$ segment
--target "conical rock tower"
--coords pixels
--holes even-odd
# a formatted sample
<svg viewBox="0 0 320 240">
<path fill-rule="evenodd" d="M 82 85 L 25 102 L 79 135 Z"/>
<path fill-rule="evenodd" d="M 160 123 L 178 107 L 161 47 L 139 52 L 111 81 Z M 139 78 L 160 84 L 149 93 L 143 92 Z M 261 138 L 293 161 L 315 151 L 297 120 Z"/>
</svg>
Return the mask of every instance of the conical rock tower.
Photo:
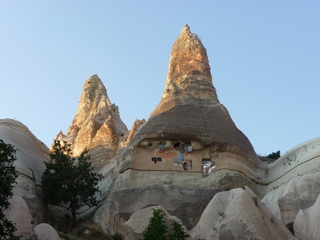
<svg viewBox="0 0 320 240">
<path fill-rule="evenodd" d="M 87 79 L 85 82 L 78 106 L 77 112 L 70 126 L 69 126 L 66 136 L 61 132 L 57 135 L 56 139 L 66 141 L 71 144 L 72 151 L 74 156 L 79 156 L 85 149 L 89 150 L 92 157 L 96 158 L 95 160 L 103 160 L 112 158 L 115 154 L 118 144 L 118 138 L 126 132 L 127 128 L 120 118 L 118 107 L 114 104 L 112 104 L 107 94 L 106 89 L 101 80 L 96 74 Z"/>
<path fill-rule="evenodd" d="M 213 84 L 206 50 L 197 35 L 190 32 L 190 27 L 184 26 L 172 49 L 165 89 L 160 102 L 147 121 L 141 124 L 120 156 L 112 177 L 114 179 L 108 193 L 106 201 L 95 213 L 94 220 L 107 228 L 112 232 L 123 232 L 122 223 L 126 222 L 131 214 L 139 209 L 150 206 L 161 205 L 171 214 L 180 218 L 188 229 L 193 228 L 198 221 L 205 207 L 216 193 L 225 187 L 230 188 L 248 186 L 254 190 L 262 174 L 260 161 L 247 137 L 236 127 L 226 109 L 219 101 Z"/>
<path fill-rule="evenodd" d="M 134 145 L 142 146 L 148 144 L 156 145 L 161 142 L 166 144 L 164 149 L 175 148 L 174 144 L 180 141 L 182 147 L 185 145 L 194 145 L 193 149 L 201 151 L 206 149 L 206 154 L 203 153 L 202 157 L 192 162 L 193 167 L 192 171 L 201 171 L 201 164 L 202 158 L 210 161 L 216 166 L 216 170 L 223 168 L 233 169 L 244 173 L 251 178 L 256 178 L 254 170 L 258 168 L 261 163 L 248 139 L 236 126 L 232 120 L 227 110 L 219 101 L 214 87 L 212 83 L 212 78 L 207 53 L 205 48 L 196 34 L 190 32 L 190 28 L 187 24 L 182 30 L 172 49 L 169 67 L 165 88 L 161 101 L 151 114 L 148 120 L 135 135 L 131 142 Z M 136 161 L 133 157 L 133 162 L 130 167 L 139 168 L 146 168 L 151 169 L 155 167 L 151 164 L 146 164 L 140 160 Z M 175 169 L 170 167 L 166 167 L 167 171 Z M 158 151 L 155 157 L 161 157 Z M 141 155 L 137 158 L 141 159 Z"/>
</svg>

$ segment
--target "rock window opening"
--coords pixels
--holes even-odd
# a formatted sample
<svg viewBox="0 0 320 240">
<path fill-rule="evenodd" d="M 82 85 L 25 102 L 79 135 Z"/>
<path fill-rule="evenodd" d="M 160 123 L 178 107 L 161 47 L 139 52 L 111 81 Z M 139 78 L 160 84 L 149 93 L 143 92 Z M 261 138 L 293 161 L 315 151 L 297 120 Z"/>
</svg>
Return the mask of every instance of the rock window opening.
<svg viewBox="0 0 320 240">
<path fill-rule="evenodd" d="M 175 142 L 177 143 L 174 143 L 173 147 L 178 150 L 181 148 L 181 143 L 179 142 Z"/>
<path fill-rule="evenodd" d="M 151 160 L 152 161 L 155 163 L 159 162 L 157 161 L 162 161 L 162 158 L 160 157 L 152 157 Z"/>
<path fill-rule="evenodd" d="M 183 168 L 184 170 L 188 170 L 188 163 L 186 162 L 183 163 Z"/>
</svg>

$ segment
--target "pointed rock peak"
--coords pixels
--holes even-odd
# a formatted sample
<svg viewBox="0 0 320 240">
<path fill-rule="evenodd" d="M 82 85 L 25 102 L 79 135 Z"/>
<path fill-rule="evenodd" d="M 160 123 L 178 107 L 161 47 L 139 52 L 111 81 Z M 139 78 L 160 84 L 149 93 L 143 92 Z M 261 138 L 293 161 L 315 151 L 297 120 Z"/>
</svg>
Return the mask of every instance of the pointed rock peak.
<svg viewBox="0 0 320 240">
<path fill-rule="evenodd" d="M 209 62 L 206 50 L 197 35 L 192 33 L 189 26 L 186 25 L 182 28 L 181 33 L 172 48 L 171 56 L 165 90 L 162 98 L 170 97 L 191 98 L 208 100 L 211 102 L 218 102 L 216 91 L 212 83 L 212 78 L 210 70 Z"/>
<path fill-rule="evenodd" d="M 174 44 L 173 44 L 165 88 L 161 101 L 151 116 L 153 116 L 173 106 L 178 104 L 182 105 L 189 104 L 198 106 L 203 105 L 213 106 L 219 103 L 215 89 L 212 83 L 212 78 L 207 53 L 205 48 L 196 34 L 192 33 L 189 26 L 185 25 L 182 29 L 178 38 Z"/>
<path fill-rule="evenodd" d="M 181 33 L 185 31 L 188 32 L 190 32 L 190 28 L 188 24 L 187 24 L 182 28 Z"/>
<path fill-rule="evenodd" d="M 106 89 L 100 78 L 96 74 L 87 79 L 85 82 L 78 106 L 77 112 L 70 126 L 66 135 L 59 134 L 56 139 L 66 141 L 72 144 L 72 149 L 74 156 L 78 156 L 85 149 L 92 149 L 98 146 L 107 145 L 114 148 L 117 146 L 118 137 L 122 134 L 127 131 L 127 128 L 120 118 L 118 107 L 114 104 L 113 105 L 108 97 Z"/>
</svg>

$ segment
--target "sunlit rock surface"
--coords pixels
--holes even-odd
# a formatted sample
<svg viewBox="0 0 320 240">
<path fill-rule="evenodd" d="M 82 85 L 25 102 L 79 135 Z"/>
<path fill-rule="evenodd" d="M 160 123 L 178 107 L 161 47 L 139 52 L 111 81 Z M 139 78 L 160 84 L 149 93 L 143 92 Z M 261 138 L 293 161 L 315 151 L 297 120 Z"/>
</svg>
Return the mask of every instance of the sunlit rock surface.
<svg viewBox="0 0 320 240">
<path fill-rule="evenodd" d="M 68 142 L 71 145 L 73 156 L 79 156 L 85 149 L 89 150 L 91 156 L 93 161 L 97 162 L 113 158 L 117 149 L 119 137 L 127 131 L 127 128 L 120 118 L 118 107 L 114 104 L 112 104 L 107 94 L 106 89 L 101 80 L 97 75 L 93 75 L 87 80 L 85 82 L 78 106 L 77 112 L 66 134 L 65 135 L 61 132 L 57 135 L 56 140 L 60 140 Z"/>
<path fill-rule="evenodd" d="M 107 199 L 94 215 L 94 220 L 112 233 L 117 232 L 125 233 L 123 225 L 135 211 L 153 205 L 161 205 L 171 214 L 181 219 L 188 229 L 196 225 L 203 211 L 214 195 L 225 187 L 249 186 L 254 189 L 257 181 L 264 176 L 264 172 L 258 170 L 263 164 L 255 153 L 251 144 L 245 135 L 234 124 L 227 110 L 219 101 L 213 84 L 206 50 L 197 35 L 190 32 L 189 26 L 185 26 L 173 46 L 165 88 L 161 101 L 152 113 L 146 123 L 134 125 L 133 129 L 138 129 L 133 136 L 127 138 L 126 146 L 121 155 L 117 156 L 118 164 L 115 168 L 113 176 L 113 182 L 107 195 Z"/>
</svg>

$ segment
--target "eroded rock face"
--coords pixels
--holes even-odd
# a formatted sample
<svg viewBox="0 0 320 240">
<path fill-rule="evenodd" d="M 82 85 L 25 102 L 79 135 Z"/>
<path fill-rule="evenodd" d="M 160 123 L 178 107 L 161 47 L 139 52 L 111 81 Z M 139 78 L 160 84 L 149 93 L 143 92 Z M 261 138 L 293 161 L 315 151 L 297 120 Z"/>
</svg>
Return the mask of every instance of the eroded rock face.
<svg viewBox="0 0 320 240">
<path fill-rule="evenodd" d="M 32 134 L 26 126 L 19 122 L 11 119 L 0 119 L 0 137 L 5 143 L 9 143 L 13 145 L 15 149 L 18 149 L 16 153 L 17 160 L 14 164 L 19 174 L 16 180 L 17 184 L 13 187 L 13 194 L 23 199 L 27 204 L 32 216 L 32 222 L 38 224 L 46 219 L 45 206 L 42 198 L 41 187 L 40 188 L 42 174 L 45 169 L 45 165 L 44 162 L 49 162 L 48 148 Z"/>
<path fill-rule="evenodd" d="M 261 163 L 248 139 L 234 124 L 225 107 L 219 103 L 212 81 L 209 63 L 206 51 L 198 37 L 190 31 L 189 27 L 185 26 L 177 40 L 173 46 L 165 90 L 159 104 L 144 124 L 137 124 L 136 129 L 138 129 L 127 144 L 118 160 L 118 164 L 115 168 L 113 176 L 113 182 L 107 195 L 107 199 L 94 215 L 94 220 L 109 229 L 111 233 L 124 232 L 123 225 L 135 211 L 149 206 L 162 205 L 170 214 L 180 218 L 188 229 L 193 228 L 197 223 L 206 205 L 216 193 L 221 191 L 223 186 L 254 186 L 254 181 L 258 181 L 261 173 L 257 170 Z"/>
<path fill-rule="evenodd" d="M 79 156 L 85 149 L 89 150 L 93 161 L 99 161 L 112 158 L 115 154 L 117 148 L 119 136 L 123 134 L 127 131 L 127 128 L 120 118 L 118 107 L 114 103 L 113 105 L 107 95 L 106 89 L 100 79 L 97 75 L 93 75 L 85 82 L 82 94 L 79 103 L 77 112 L 65 136 L 61 131 L 57 136 L 56 140 L 66 141 L 71 144 L 72 151 L 74 156 Z"/>
<path fill-rule="evenodd" d="M 205 49 L 197 35 L 190 32 L 190 28 L 186 25 L 182 30 L 172 49 L 165 89 L 160 102 L 150 116 L 148 120 L 133 137 L 130 144 L 135 149 L 129 167 L 138 170 L 154 170 L 156 166 L 158 170 L 167 170 L 184 171 L 185 167 L 189 171 L 202 172 L 202 161 L 211 161 L 216 170 L 227 168 L 241 172 L 255 180 L 261 177 L 257 170 L 262 164 L 247 137 L 235 126 L 227 110 L 219 101 L 212 80 L 208 57 Z M 163 161 L 156 165 L 151 161 L 152 157 L 157 159 Z"/>
<path fill-rule="evenodd" d="M 294 226 L 295 236 L 299 239 L 310 240 L 319 239 L 320 234 L 320 230 L 319 226 L 320 222 L 320 195 L 319 195 L 316 201 L 310 208 L 302 209 L 299 211 L 296 217 L 294 222 Z"/>
<path fill-rule="evenodd" d="M 320 193 L 320 172 L 315 174 L 308 174 L 304 176 L 292 179 L 289 183 L 285 184 L 278 188 L 268 193 L 262 200 L 270 210 L 274 214 L 286 224 L 294 222 L 297 215 L 300 210 L 306 209 L 311 207 L 316 201 Z"/>
<path fill-rule="evenodd" d="M 191 239 L 219 239 L 223 240 L 244 239 L 261 239 L 265 240 L 284 239 L 296 239 L 281 221 L 270 212 L 253 192 L 249 188 L 245 187 L 245 189 L 241 188 L 233 189 L 230 191 L 218 193 L 213 198 L 204 211 L 196 227 L 190 231 Z"/>
</svg>

